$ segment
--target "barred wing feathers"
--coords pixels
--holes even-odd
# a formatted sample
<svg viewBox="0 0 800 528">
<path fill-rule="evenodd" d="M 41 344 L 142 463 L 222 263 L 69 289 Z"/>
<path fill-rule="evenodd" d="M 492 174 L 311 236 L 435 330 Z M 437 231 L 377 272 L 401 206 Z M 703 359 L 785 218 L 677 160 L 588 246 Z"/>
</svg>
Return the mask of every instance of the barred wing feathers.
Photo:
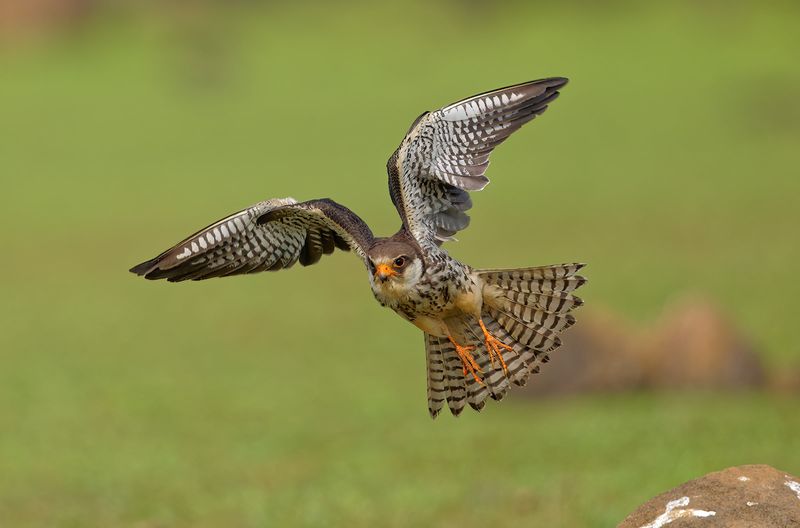
<svg viewBox="0 0 800 528">
<path fill-rule="evenodd" d="M 315 200 L 299 203 L 291 197 L 264 201 L 220 220 L 189 237 L 156 257 L 134 267 L 129 271 L 149 279 L 166 279 L 171 282 L 204 279 L 264 271 L 273 271 L 288 268 L 298 261 L 305 266 L 317 263 L 324 254 L 331 254 L 337 248 L 347 251 L 351 249 L 366 262 L 366 250 L 374 239 L 371 230 L 360 218 L 347 208 L 327 199 Z"/>
<path fill-rule="evenodd" d="M 388 161 L 389 185 L 391 197 L 405 225 L 419 242 L 432 241 L 439 245 L 469 225 L 469 218 L 465 213 L 472 205 L 468 192 L 483 189 L 490 181 L 485 175 L 491 151 L 522 126 L 544 112 L 567 82 L 566 78 L 550 78 L 520 84 L 483 93 L 457 102 L 436 111 L 422 114 L 413 124 L 400 146 Z"/>
</svg>

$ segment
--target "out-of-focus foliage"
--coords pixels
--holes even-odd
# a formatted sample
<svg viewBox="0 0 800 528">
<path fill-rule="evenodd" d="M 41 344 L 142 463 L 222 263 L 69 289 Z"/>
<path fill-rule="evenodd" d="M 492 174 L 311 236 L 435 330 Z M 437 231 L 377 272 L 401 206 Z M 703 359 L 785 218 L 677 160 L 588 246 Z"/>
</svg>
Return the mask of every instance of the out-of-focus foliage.
<svg viewBox="0 0 800 528">
<path fill-rule="evenodd" d="M 762 462 L 799 472 L 797 398 L 698 395 L 534 402 L 513 398 L 473 415 L 429 421 L 425 407 L 424 357 L 420 332 L 373 302 L 362 267 L 351 255 L 335 255 L 318 266 L 275 274 L 177 285 L 146 283 L 124 270 L 217 218 L 268 196 L 334 197 L 364 216 L 378 233 L 389 234 L 399 225 L 386 191 L 384 163 L 418 112 L 489 88 L 539 77 L 564 74 L 573 80 L 550 111 L 497 149 L 488 173 L 494 183 L 474 198 L 473 223 L 449 250 L 473 266 L 516 266 L 573 260 L 589 262 L 586 300 L 646 320 L 676 292 L 700 290 L 715 296 L 767 353 L 768 364 L 781 369 L 797 362 L 799 345 L 792 302 L 800 293 L 793 265 L 800 259 L 797 167 L 800 115 L 796 33 L 800 12 L 792 3 L 631 3 L 491 4 L 468 2 L 240 4 L 178 3 L 101 6 L 54 36 L 5 40 L 0 62 L 0 217 L 4 230 L 0 277 L 0 525 L 21 526 L 465 526 L 492 525 L 609 526 L 650 496 L 691 477 L 729 465 Z"/>
</svg>

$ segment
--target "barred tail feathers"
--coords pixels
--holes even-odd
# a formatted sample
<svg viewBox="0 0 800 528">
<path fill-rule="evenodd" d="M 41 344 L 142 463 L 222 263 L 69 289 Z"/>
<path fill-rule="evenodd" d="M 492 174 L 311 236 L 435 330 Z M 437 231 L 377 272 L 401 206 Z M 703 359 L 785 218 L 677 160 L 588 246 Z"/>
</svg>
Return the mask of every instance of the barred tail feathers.
<svg viewBox="0 0 800 528">
<path fill-rule="evenodd" d="M 428 399 L 430 415 L 435 418 L 446 402 L 453 415 L 459 415 L 467 402 L 474 410 L 481 411 L 488 396 L 498 401 L 504 397 L 511 383 L 524 386 L 530 374 L 538 372 L 541 366 L 549 360 L 549 353 L 561 345 L 559 334 L 574 324 L 575 320 L 570 311 L 583 304 L 582 299 L 572 293 L 586 282 L 585 278 L 576 274 L 583 264 L 563 264 L 530 268 L 477 270 L 478 274 L 488 286 L 496 286 L 502 294 L 495 303 L 484 303 L 482 319 L 489 332 L 514 350 L 502 350 L 507 373 L 498 360 L 491 361 L 478 320 L 464 316 L 460 324 L 465 345 L 475 347 L 472 353 L 482 372 L 482 383 L 477 382 L 470 374 L 464 375 L 462 362 L 449 339 L 426 335 L 426 350 L 428 361 Z"/>
<path fill-rule="evenodd" d="M 556 265 L 514 269 L 477 270 L 478 274 L 486 284 L 498 287 L 502 293 L 500 303 L 485 303 L 484 313 L 497 322 L 502 331 L 498 337 L 514 348 L 527 368 L 517 373 L 509 372 L 515 385 L 524 385 L 529 375 L 538 372 L 541 365 L 549 361 L 549 353 L 561 346 L 560 334 L 575 323 L 575 318 L 570 312 L 583 304 L 583 299 L 572 293 L 588 281 L 577 273 L 585 264 L 570 263 Z"/>
<path fill-rule="evenodd" d="M 436 418 L 446 402 L 453 415 L 458 416 L 461 412 L 465 404 L 466 394 L 465 378 L 463 374 L 461 361 L 452 344 L 448 339 L 425 334 L 425 341 L 428 375 L 427 383 L 428 403 L 429 411 L 432 418 Z"/>
</svg>

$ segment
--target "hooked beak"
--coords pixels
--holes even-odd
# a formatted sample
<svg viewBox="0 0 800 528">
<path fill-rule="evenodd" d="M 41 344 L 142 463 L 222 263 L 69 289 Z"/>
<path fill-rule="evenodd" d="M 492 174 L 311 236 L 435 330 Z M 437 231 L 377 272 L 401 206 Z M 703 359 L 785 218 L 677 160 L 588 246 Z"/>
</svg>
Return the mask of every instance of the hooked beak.
<svg viewBox="0 0 800 528">
<path fill-rule="evenodd" d="M 399 273 L 392 268 L 386 264 L 378 264 L 376 268 L 374 276 L 381 281 L 384 282 L 391 277 L 395 276 Z"/>
</svg>

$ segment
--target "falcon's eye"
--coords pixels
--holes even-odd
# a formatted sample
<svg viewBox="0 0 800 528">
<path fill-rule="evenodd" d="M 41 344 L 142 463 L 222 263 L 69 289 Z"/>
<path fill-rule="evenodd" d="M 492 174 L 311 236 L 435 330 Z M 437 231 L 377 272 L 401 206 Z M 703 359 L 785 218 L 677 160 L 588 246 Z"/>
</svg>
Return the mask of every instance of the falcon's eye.
<svg viewBox="0 0 800 528">
<path fill-rule="evenodd" d="M 397 268 L 399 268 L 403 267 L 406 263 L 406 258 L 402 256 L 396 258 L 393 262 L 394 266 Z"/>
</svg>

